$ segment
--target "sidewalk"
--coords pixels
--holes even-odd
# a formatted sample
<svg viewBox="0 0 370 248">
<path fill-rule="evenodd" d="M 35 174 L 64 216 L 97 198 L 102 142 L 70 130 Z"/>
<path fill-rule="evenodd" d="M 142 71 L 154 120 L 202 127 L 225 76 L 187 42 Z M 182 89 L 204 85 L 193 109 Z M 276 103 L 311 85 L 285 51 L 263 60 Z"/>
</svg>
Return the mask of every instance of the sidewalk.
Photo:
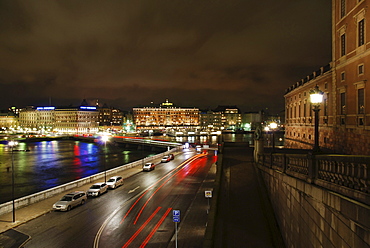
<svg viewBox="0 0 370 248">
<path fill-rule="evenodd" d="M 222 158 L 222 172 L 221 176 L 220 189 L 214 222 L 215 222 L 212 241 L 212 244 L 206 247 L 222 248 L 226 247 L 230 248 L 235 247 L 256 247 L 260 248 L 285 247 L 279 230 L 276 223 L 272 208 L 267 196 L 263 182 L 260 182 L 258 172 L 254 166 L 253 153 L 253 148 L 249 148 L 247 143 L 224 143 Z"/>
</svg>

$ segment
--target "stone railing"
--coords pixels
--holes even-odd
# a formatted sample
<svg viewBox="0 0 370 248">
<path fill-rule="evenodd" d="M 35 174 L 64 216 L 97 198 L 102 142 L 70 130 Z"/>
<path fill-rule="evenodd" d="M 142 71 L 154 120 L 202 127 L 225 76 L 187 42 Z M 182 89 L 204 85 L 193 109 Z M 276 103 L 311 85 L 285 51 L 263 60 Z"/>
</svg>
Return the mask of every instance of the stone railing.
<svg viewBox="0 0 370 248">
<path fill-rule="evenodd" d="M 271 153 L 268 154 L 264 153 L 262 154 L 258 154 L 257 163 L 258 165 L 270 168 L 286 174 L 326 188 L 339 193 L 347 194 L 352 191 L 351 196 L 353 195 L 357 198 L 370 202 L 370 198 L 368 194 L 370 193 L 370 156 L 329 155 L 295 154 Z M 358 191 L 358 193 L 353 194 L 353 190 Z"/>
</svg>

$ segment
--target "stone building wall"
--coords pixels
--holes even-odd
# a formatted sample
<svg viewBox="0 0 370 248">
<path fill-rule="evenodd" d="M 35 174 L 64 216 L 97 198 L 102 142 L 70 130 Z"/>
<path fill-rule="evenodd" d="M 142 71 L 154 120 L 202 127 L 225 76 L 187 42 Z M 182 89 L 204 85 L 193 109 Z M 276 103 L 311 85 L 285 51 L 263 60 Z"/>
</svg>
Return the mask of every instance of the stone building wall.
<svg viewBox="0 0 370 248">
<path fill-rule="evenodd" d="M 318 247 L 332 248 L 336 247 L 351 248 L 361 248 L 370 247 L 370 196 L 366 194 L 363 199 L 367 199 L 367 202 L 359 202 L 348 197 L 325 189 L 265 167 L 259 167 L 261 173 L 268 191 L 270 199 L 287 248 L 305 247 L 309 248 Z M 351 194 L 358 195 L 358 192 L 351 192 Z"/>
</svg>

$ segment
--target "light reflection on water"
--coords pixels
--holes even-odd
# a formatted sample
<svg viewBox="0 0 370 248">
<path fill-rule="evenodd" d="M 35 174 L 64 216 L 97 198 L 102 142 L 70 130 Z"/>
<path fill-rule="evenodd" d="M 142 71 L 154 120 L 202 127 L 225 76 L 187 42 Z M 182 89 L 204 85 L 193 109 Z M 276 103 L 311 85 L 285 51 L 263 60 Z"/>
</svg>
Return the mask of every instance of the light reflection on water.
<svg viewBox="0 0 370 248">
<path fill-rule="evenodd" d="M 125 150 L 119 146 L 107 143 L 106 146 L 93 143 L 88 143 L 76 141 L 46 141 L 30 143 L 20 143 L 14 149 L 13 156 L 14 160 L 15 184 L 15 199 L 63 184 L 68 182 L 95 174 L 99 172 L 113 168 L 142 158 L 154 154 L 154 152 L 134 150 Z M 10 147 L 0 144 L 0 204 L 11 200 L 12 174 L 12 151 Z"/>
</svg>

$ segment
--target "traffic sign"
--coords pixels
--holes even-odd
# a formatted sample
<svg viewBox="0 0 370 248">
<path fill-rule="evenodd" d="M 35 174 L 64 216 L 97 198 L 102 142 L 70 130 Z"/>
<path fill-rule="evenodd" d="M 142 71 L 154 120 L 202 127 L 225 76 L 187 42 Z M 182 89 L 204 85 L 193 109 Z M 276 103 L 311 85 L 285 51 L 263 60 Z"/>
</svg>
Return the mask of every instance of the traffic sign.
<svg viewBox="0 0 370 248">
<path fill-rule="evenodd" d="M 205 191 L 205 197 L 208 198 L 212 198 L 212 191 Z"/>
<path fill-rule="evenodd" d="M 173 222 L 180 222 L 180 210 L 173 210 Z"/>
</svg>

